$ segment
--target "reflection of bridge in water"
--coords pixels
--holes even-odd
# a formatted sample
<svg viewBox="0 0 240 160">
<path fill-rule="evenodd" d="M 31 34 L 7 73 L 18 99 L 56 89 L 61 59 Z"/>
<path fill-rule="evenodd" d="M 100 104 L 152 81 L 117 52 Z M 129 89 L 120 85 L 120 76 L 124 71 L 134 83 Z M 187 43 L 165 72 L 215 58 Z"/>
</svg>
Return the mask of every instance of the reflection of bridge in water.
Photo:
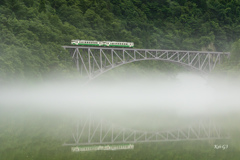
<svg viewBox="0 0 240 160">
<path fill-rule="evenodd" d="M 146 60 L 162 60 L 177 63 L 202 72 L 206 73 L 210 72 L 215 68 L 216 64 L 221 62 L 224 58 L 229 56 L 231 54 L 228 52 L 220 52 L 198 51 L 192 51 L 170 50 L 144 49 L 126 48 L 120 48 L 98 47 L 74 46 L 63 46 L 63 48 L 68 50 L 76 64 L 78 70 L 81 74 L 85 74 L 90 78 L 88 79 L 93 79 L 102 74 L 110 70 L 119 66 L 133 62 L 141 61 Z"/>
<path fill-rule="evenodd" d="M 90 118 L 83 120 L 77 125 L 76 131 L 72 132 L 72 142 L 62 144 L 65 146 L 72 146 L 89 145 L 112 144 L 123 144 L 127 143 L 129 144 L 149 142 L 157 142 L 182 141 L 203 140 L 224 139 L 229 138 L 228 134 L 224 133 L 216 124 L 211 121 L 205 122 L 199 122 L 198 124 L 187 126 L 189 127 L 179 129 L 164 131 L 150 132 L 130 129 L 119 127 L 117 126 L 102 120 L 98 121 L 95 121 Z"/>
</svg>

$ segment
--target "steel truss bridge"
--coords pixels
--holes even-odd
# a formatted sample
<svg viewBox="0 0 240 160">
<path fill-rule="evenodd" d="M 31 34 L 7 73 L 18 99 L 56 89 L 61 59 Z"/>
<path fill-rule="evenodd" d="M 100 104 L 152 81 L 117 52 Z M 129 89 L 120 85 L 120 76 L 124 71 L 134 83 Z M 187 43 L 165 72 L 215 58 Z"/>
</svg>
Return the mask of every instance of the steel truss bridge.
<svg viewBox="0 0 240 160">
<path fill-rule="evenodd" d="M 170 50 L 146 49 L 124 48 L 95 47 L 77 46 L 61 46 L 65 49 L 69 51 L 73 59 L 76 63 L 77 69 L 81 74 L 86 75 L 89 79 L 93 79 L 106 72 L 119 66 L 133 62 L 141 61 L 146 60 L 162 60 L 170 62 L 174 62 L 187 67 L 197 70 L 201 72 L 208 73 L 212 71 L 215 67 L 217 63 L 221 63 L 222 60 L 227 57 L 228 58 L 230 54 L 229 52 L 220 52 L 198 51 L 192 51 Z"/>
<path fill-rule="evenodd" d="M 214 123 L 211 121 L 199 122 L 198 124 L 194 124 L 184 128 L 172 130 L 152 132 L 129 129 L 117 126 L 113 124 L 102 120 L 98 121 L 95 121 L 90 118 L 83 120 L 77 125 L 76 130 L 72 134 L 72 142 L 68 143 L 64 143 L 63 146 L 70 146 L 93 145 L 116 144 L 132 143 L 130 144 L 149 142 L 158 142 L 181 141 L 204 140 L 222 139 L 226 139 L 230 136 L 224 132 Z"/>
</svg>

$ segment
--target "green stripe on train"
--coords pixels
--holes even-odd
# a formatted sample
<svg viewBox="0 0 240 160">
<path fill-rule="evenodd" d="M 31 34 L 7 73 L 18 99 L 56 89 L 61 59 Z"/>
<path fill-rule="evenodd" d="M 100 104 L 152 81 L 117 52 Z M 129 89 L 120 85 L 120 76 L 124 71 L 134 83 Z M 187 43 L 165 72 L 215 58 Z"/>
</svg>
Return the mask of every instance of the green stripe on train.
<svg viewBox="0 0 240 160">
<path fill-rule="evenodd" d="M 99 44 L 86 44 L 78 43 L 78 45 L 84 45 L 95 46 L 99 46 Z"/>
<path fill-rule="evenodd" d="M 100 46 L 99 44 L 87 44 L 79 43 L 77 44 L 73 43 L 73 45 L 79 45 L 92 46 Z M 131 47 L 128 45 L 109 45 L 109 47 L 126 47 Z M 104 46 L 108 47 L 107 45 L 101 45 L 102 46 Z M 133 47 L 133 46 L 132 45 L 132 47 Z"/>
</svg>

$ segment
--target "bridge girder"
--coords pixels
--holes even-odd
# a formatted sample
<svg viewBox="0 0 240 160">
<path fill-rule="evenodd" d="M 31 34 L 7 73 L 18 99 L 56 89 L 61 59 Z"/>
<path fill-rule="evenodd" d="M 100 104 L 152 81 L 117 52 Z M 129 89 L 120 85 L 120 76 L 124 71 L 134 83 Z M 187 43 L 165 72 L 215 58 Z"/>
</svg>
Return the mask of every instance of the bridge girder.
<svg viewBox="0 0 240 160">
<path fill-rule="evenodd" d="M 72 46 L 63 46 L 63 48 L 68 50 L 76 64 L 77 70 L 82 74 L 86 74 L 89 79 L 93 79 L 106 72 L 122 65 L 134 62 L 146 60 L 159 60 L 172 62 L 180 64 L 186 66 L 204 73 L 208 73 L 212 71 L 215 67 L 217 63 L 221 63 L 221 60 L 225 57 L 229 57 L 230 53 L 228 52 L 220 52 L 198 51 L 169 50 L 146 49 L 124 48 L 120 48 L 98 47 Z"/>
</svg>

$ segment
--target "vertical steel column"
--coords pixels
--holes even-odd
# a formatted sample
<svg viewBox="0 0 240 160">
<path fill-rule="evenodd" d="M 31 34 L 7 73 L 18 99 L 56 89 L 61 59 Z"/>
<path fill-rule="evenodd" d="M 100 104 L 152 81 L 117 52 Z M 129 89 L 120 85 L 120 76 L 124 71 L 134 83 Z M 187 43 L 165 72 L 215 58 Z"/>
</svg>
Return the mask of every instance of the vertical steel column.
<svg viewBox="0 0 240 160">
<path fill-rule="evenodd" d="M 90 143 L 91 137 L 91 117 L 90 115 L 89 122 L 89 126 L 88 139 L 88 143 Z"/>
<path fill-rule="evenodd" d="M 114 64 L 114 60 L 113 53 L 113 49 L 111 49 L 111 53 L 112 63 L 112 67 Z"/>
<path fill-rule="evenodd" d="M 76 55 L 76 60 L 77 70 L 79 73 L 79 62 L 78 51 Z M 78 49 L 77 48 L 77 50 L 78 50 Z"/>
<path fill-rule="evenodd" d="M 100 49 L 100 67 L 102 73 L 103 64 L 102 61 L 102 49 Z"/>
<path fill-rule="evenodd" d="M 209 72 L 211 72 L 211 57 L 209 52 L 208 56 L 209 60 Z"/>
<path fill-rule="evenodd" d="M 217 53 L 219 54 L 219 65 L 221 62 L 221 53 Z"/>
<path fill-rule="evenodd" d="M 77 140 L 77 143 L 79 143 L 80 136 L 79 133 L 79 121 L 77 124 L 77 138 L 76 136 Z"/>
<path fill-rule="evenodd" d="M 91 60 L 90 49 L 88 49 L 88 56 L 89 70 L 89 76 L 91 79 L 92 74 L 91 67 Z"/>
<path fill-rule="evenodd" d="M 100 127 L 100 143 L 102 143 L 102 118 L 101 120 L 100 124 L 101 122 Z"/>
<path fill-rule="evenodd" d="M 113 144 L 113 123 L 111 127 L 112 127 L 112 130 L 111 141 Z"/>
<path fill-rule="evenodd" d="M 201 64 L 201 55 L 199 54 L 198 56 L 199 68 L 200 70 Z"/>
<path fill-rule="evenodd" d="M 134 142 L 136 142 L 136 131 L 134 131 Z"/>
<path fill-rule="evenodd" d="M 105 57 L 104 66 L 105 68 L 106 66 L 106 62 L 107 58 L 104 56 Z"/>
<path fill-rule="evenodd" d="M 91 73 L 94 73 L 95 66 L 95 62 L 93 58 L 93 60 L 92 63 L 93 61 L 92 68 L 92 69 Z"/>
</svg>

